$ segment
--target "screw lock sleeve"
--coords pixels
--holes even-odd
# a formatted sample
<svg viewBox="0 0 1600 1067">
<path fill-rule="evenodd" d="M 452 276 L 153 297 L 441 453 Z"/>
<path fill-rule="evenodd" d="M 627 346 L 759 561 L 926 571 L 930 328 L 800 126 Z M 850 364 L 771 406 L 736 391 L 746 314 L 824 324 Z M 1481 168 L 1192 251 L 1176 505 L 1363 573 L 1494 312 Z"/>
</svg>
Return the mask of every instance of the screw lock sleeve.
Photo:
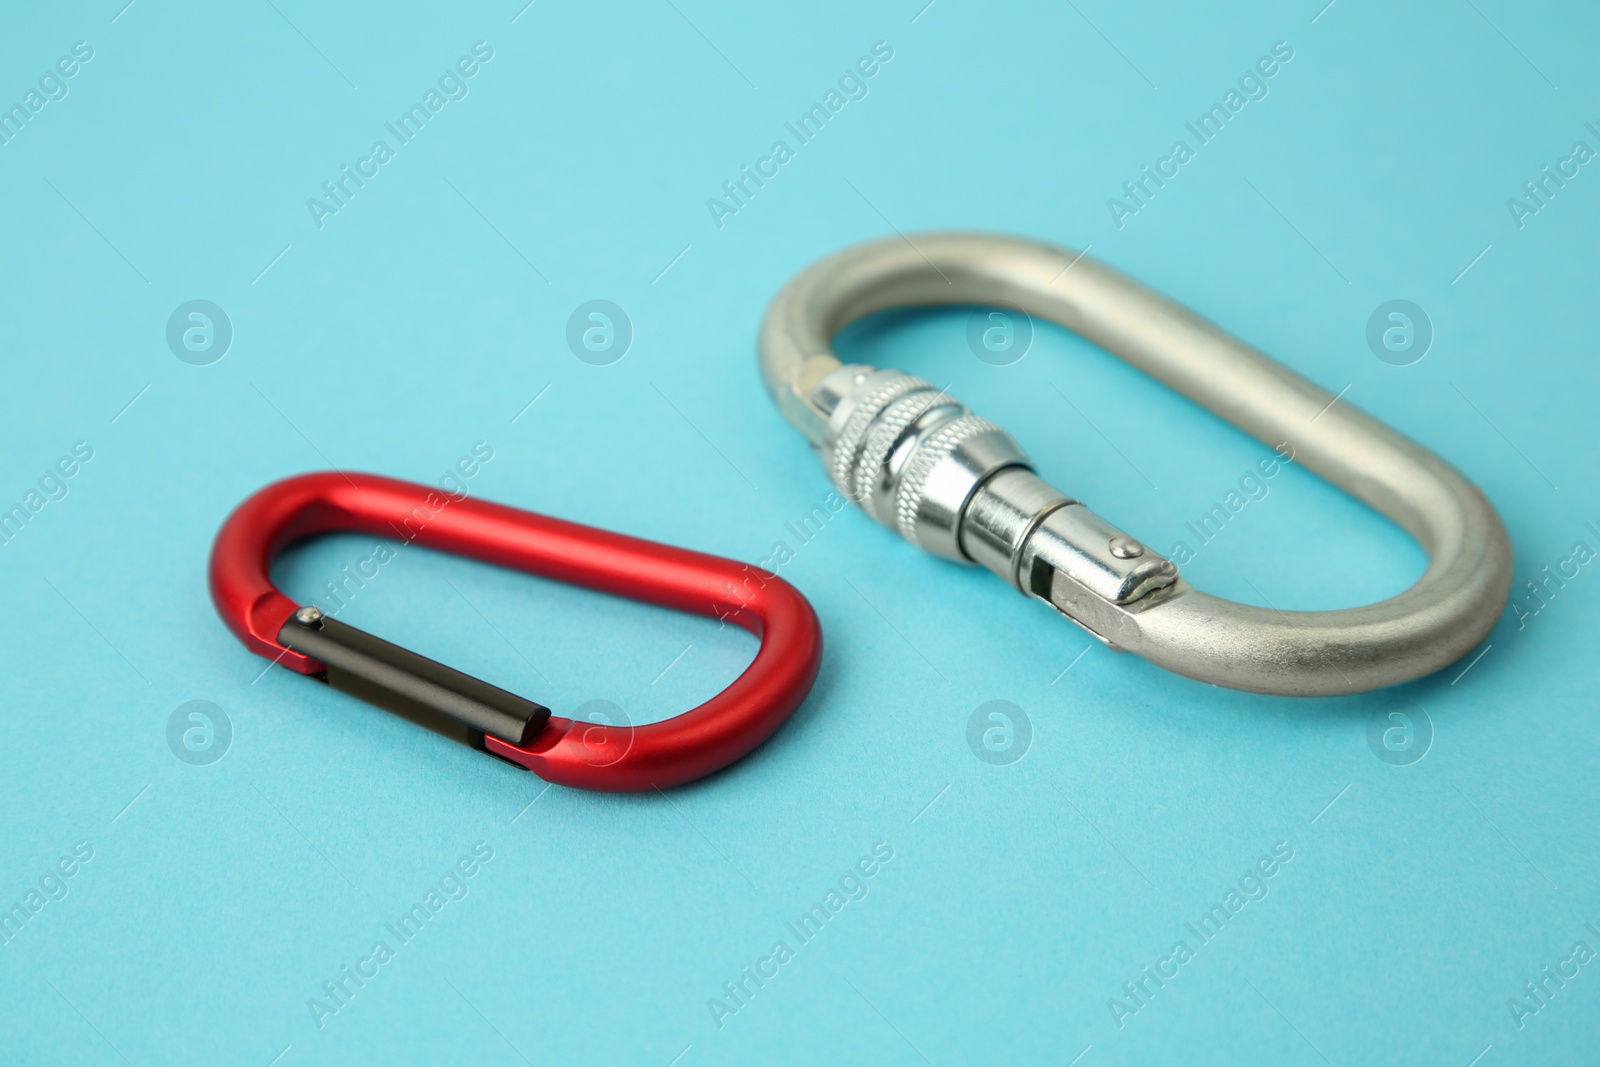
<svg viewBox="0 0 1600 1067">
<path fill-rule="evenodd" d="M 904 372 L 852 365 L 839 367 L 814 389 L 811 401 L 829 416 L 822 444 L 823 461 L 838 490 L 878 520 L 918 546 L 949 560 L 970 561 L 961 544 L 960 523 L 965 509 L 983 481 L 1000 470 L 1029 465 L 1027 457 L 1007 433 L 927 381 Z"/>
<path fill-rule="evenodd" d="M 839 491 L 914 544 L 946 559 L 981 563 L 1023 593 L 1047 601 L 1103 638 L 1114 627 L 1102 620 L 1106 604 L 1121 608 L 1177 581 L 1177 568 L 1035 476 L 1026 455 L 1006 432 L 923 379 L 898 371 L 851 365 L 838 368 L 814 389 L 811 401 L 828 414 L 822 457 Z"/>
</svg>

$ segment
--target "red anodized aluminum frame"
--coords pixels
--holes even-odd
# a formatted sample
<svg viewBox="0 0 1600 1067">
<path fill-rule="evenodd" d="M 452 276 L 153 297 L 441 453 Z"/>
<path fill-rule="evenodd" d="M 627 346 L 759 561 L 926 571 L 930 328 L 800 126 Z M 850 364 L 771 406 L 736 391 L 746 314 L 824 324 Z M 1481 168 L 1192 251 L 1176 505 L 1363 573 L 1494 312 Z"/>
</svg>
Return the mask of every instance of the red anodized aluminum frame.
<svg viewBox="0 0 1600 1067">
<path fill-rule="evenodd" d="M 753 661 L 728 688 L 702 705 L 664 721 L 631 727 L 606 726 L 552 716 L 536 737 L 521 747 L 487 735 L 484 747 L 556 784 L 606 791 L 641 791 L 689 782 L 740 759 L 776 731 L 806 697 L 819 671 L 822 649 L 821 627 L 809 602 L 789 582 L 747 564 L 560 520 L 481 500 L 452 497 L 432 487 L 369 474 L 322 472 L 292 477 L 267 486 L 242 503 L 225 522 L 215 542 L 208 572 L 212 597 L 221 618 L 251 651 L 305 675 L 322 673 L 326 666 L 277 642 L 280 629 L 299 606 L 274 586 L 268 572 L 273 559 L 289 543 L 318 534 L 343 530 L 393 538 L 619 596 L 734 622 L 758 636 L 762 643 Z"/>
</svg>

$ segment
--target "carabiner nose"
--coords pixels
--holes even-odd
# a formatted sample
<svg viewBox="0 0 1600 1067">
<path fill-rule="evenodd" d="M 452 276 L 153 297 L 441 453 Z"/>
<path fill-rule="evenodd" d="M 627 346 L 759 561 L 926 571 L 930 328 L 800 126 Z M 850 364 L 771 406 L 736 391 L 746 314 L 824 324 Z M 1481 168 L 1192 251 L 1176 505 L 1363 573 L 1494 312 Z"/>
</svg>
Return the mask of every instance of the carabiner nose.
<svg viewBox="0 0 1600 1067">
<path fill-rule="evenodd" d="M 1044 244 L 988 234 L 939 233 L 865 243 L 834 254 L 801 272 L 773 300 L 761 328 L 760 355 L 764 380 L 785 417 L 817 447 L 837 490 L 909 541 L 947 559 L 983 564 L 1025 595 L 1043 600 L 1105 642 L 1192 678 L 1238 689 L 1286 695 L 1349 694 L 1406 681 L 1442 668 L 1478 645 L 1502 612 L 1511 582 L 1511 546 L 1499 517 L 1483 494 L 1445 461 L 1193 313 L 1092 259 Z M 841 364 L 830 348 L 832 333 L 856 318 L 891 307 L 942 304 L 1004 304 L 1055 321 L 1141 369 L 1270 446 L 1291 448 L 1296 460 L 1392 519 L 1418 539 L 1431 558 L 1427 571 L 1409 590 L 1378 604 L 1332 611 L 1283 611 L 1233 602 L 1197 591 L 1179 576 L 1177 566 L 1037 477 L 1028 458 L 1008 434 L 929 383 L 900 371 Z"/>
</svg>

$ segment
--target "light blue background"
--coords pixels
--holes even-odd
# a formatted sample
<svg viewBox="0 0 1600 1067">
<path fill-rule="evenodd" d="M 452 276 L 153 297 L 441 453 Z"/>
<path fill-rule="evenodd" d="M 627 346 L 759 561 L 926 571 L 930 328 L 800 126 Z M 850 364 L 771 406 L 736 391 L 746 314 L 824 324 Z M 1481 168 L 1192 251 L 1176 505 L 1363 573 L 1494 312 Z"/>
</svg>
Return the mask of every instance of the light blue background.
<svg viewBox="0 0 1600 1067">
<path fill-rule="evenodd" d="M 95 856 L 0 952 L 0 1061 L 30 1063 L 1025 1063 L 1591 1063 L 1600 1035 L 1600 963 L 1590 963 L 1519 1030 L 1506 1002 L 1600 923 L 1594 639 L 1600 580 L 1591 565 L 1523 626 L 1508 611 L 1480 659 L 1386 694 L 1311 702 L 1245 695 L 1193 683 L 1104 648 L 988 576 L 915 551 L 853 510 L 836 517 L 783 568 L 823 618 L 828 648 L 817 688 L 787 728 L 736 768 L 667 796 L 608 796 L 552 787 L 254 658 L 217 621 L 203 579 L 210 542 L 228 510 L 270 479 L 332 465 L 433 482 L 478 440 L 494 447 L 475 496 L 756 562 L 829 490 L 819 465 L 761 389 L 753 337 L 771 295 L 808 261 L 866 237 L 952 226 L 1009 231 L 1083 248 L 1192 307 L 1447 457 L 1485 489 L 1509 525 L 1519 586 L 1584 542 L 1597 549 L 1594 314 L 1600 165 L 1591 164 L 1519 231 L 1505 202 L 1600 121 L 1596 15 L 1582 5 L 1338 3 L 1007 7 L 961 1 L 792 4 L 498 2 L 341 13 L 299 0 L 228 4 L 114 0 L 13 9 L 0 20 L 0 104 L 16 100 L 78 39 L 95 57 L 0 153 L 4 389 L 0 500 L 8 508 L 80 438 L 95 457 L 0 553 L 4 603 L 0 903 L 16 901 L 78 840 Z M 1260 445 L 1053 326 L 1015 366 L 990 367 L 966 349 L 964 311 L 892 316 L 850 332 L 846 355 L 932 377 L 1018 436 L 1048 478 L 1164 551 L 1266 452 Z M 753 640 L 705 622 L 409 549 L 358 595 L 343 618 L 567 711 L 594 698 L 658 719 L 710 696 L 749 662 Z M 1294 609 L 1356 604 L 1399 592 L 1425 564 L 1405 534 L 1303 471 L 1287 469 L 1185 571 L 1210 592 Z M 1120 230 L 1104 203 L 1280 39 L 1295 56 L 1223 133 Z M 479 39 L 495 58 L 320 231 L 304 204 Z M 895 58 L 721 230 L 704 204 L 881 39 Z M 306 1005 L 480 839 L 495 858 L 322 1029 Z M 1279 840 L 1295 859 L 1121 1029 L 1107 1004 Z M 878 841 L 895 853 L 854 901 L 719 1030 L 707 1005 Z M 205 368 L 179 362 L 163 338 L 172 309 L 197 297 L 225 307 L 237 334 L 225 359 Z M 1367 315 L 1394 297 L 1425 307 L 1437 333 L 1426 359 L 1395 368 L 1367 350 Z M 637 336 L 620 363 L 591 367 L 566 349 L 568 313 L 595 297 L 626 308 Z M 190 767 L 167 748 L 167 717 L 191 698 L 223 706 L 235 735 L 220 763 Z M 974 708 L 1013 700 L 1032 721 L 1032 747 L 1009 767 L 980 763 L 965 741 Z M 1435 734 L 1425 759 L 1400 768 L 1374 758 L 1366 723 L 1396 706 L 1427 712 Z M 295 553 L 281 568 L 285 588 L 307 599 L 373 544 L 339 537 Z"/>
</svg>

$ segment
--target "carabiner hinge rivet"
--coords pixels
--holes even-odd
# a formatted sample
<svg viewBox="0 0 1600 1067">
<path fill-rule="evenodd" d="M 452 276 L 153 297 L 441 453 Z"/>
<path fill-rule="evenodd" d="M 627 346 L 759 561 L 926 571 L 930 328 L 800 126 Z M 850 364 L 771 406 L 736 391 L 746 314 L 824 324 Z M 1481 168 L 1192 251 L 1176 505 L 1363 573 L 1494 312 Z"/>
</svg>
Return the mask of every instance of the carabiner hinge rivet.
<svg viewBox="0 0 1600 1067">
<path fill-rule="evenodd" d="M 1112 555 L 1119 559 L 1133 559 L 1142 556 L 1145 550 L 1144 546 L 1131 538 L 1124 536 L 1118 536 L 1111 539 L 1108 546 Z"/>
</svg>

